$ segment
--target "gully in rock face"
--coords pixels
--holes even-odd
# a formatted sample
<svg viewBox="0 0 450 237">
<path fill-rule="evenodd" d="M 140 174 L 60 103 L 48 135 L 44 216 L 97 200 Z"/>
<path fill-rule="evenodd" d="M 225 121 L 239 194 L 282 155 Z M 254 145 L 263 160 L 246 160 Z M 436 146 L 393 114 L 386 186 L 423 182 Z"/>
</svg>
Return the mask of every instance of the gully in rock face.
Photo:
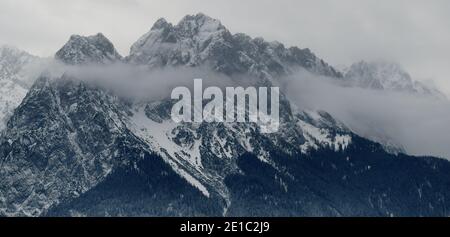
<svg viewBox="0 0 450 237">
<path fill-rule="evenodd" d="M 248 122 L 257 123 L 263 133 L 272 133 L 278 131 L 279 123 L 279 87 L 270 87 L 270 112 L 268 106 L 268 87 L 248 87 L 244 89 L 243 87 L 225 87 L 225 99 L 222 90 L 218 87 L 207 87 L 204 91 L 202 87 L 202 79 L 194 79 L 194 87 L 193 104 L 190 90 L 186 87 L 178 87 L 174 88 L 171 94 L 171 98 L 179 101 L 173 105 L 171 113 L 172 120 L 176 122 L 225 122 L 229 123 L 234 122 Z M 204 100 L 208 101 L 204 107 L 203 105 Z M 224 119 L 224 103 L 226 115 Z M 248 113 L 248 119 L 245 118 Z M 192 118 L 192 111 L 193 113 L 193 121 Z"/>
</svg>

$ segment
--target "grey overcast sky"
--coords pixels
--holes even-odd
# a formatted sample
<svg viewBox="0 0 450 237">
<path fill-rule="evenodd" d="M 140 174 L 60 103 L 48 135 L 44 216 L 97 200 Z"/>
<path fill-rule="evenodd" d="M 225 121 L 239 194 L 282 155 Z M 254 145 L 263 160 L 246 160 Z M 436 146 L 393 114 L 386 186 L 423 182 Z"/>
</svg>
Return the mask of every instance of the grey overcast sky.
<svg viewBox="0 0 450 237">
<path fill-rule="evenodd" d="M 410 72 L 415 79 L 424 80 L 433 79 L 441 90 L 450 95 L 450 1 L 444 0 L 304 0 L 166 0 L 0 0 L 0 44 L 11 44 L 38 56 L 49 56 L 54 54 L 68 39 L 71 34 L 91 35 L 101 31 L 113 42 L 121 54 L 128 55 L 130 45 L 148 31 L 158 18 L 163 17 L 176 24 L 184 15 L 202 12 L 221 21 L 232 33 L 243 32 L 255 37 L 261 36 L 268 40 L 276 40 L 291 46 L 308 47 L 320 57 L 335 66 L 347 65 L 360 60 L 386 60 L 399 62 Z"/>
</svg>

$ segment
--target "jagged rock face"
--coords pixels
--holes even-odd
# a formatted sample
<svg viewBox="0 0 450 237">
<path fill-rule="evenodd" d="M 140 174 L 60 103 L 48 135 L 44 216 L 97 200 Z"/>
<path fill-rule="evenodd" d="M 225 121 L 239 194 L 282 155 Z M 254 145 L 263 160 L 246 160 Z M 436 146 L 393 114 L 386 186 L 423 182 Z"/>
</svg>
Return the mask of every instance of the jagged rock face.
<svg viewBox="0 0 450 237">
<path fill-rule="evenodd" d="M 364 88 L 383 90 L 388 90 L 412 93 L 422 95 L 434 96 L 441 98 L 445 98 L 445 95 L 438 90 L 430 86 L 424 85 L 423 83 L 413 80 L 409 74 L 399 65 L 395 63 L 381 62 L 367 62 L 361 61 L 350 66 L 350 68 L 345 72 L 345 79 L 349 85 Z"/>
<path fill-rule="evenodd" d="M 16 48 L 9 46 L 2 46 L 0 49 L 0 131 L 4 129 L 6 120 L 12 113 L 13 111 L 20 103 L 25 96 L 28 89 L 35 79 L 30 77 L 24 72 L 40 59 Z"/>
<path fill-rule="evenodd" d="M 115 106 L 114 98 L 99 90 L 93 89 L 65 78 L 55 81 L 45 77 L 40 77 L 36 82 L 8 122 L 5 134 L 1 137 L 0 148 L 2 156 L 0 174 L 1 179 L 0 184 L 0 214 L 5 215 L 39 215 L 49 207 L 67 198 L 76 196 L 87 190 L 100 181 L 119 163 L 124 162 L 120 147 L 127 142 L 137 146 L 137 142 L 128 141 L 133 138 L 128 136 L 120 119 L 123 110 Z"/>
<path fill-rule="evenodd" d="M 294 111 L 284 96 L 281 101 L 281 122 L 279 131 L 271 134 L 262 134 L 255 123 L 174 123 L 169 116 L 173 100 L 149 101 L 117 97 L 112 92 L 66 74 L 60 78 L 42 77 L 36 81 L 21 104 L 8 121 L 6 129 L 0 138 L 0 215 L 37 216 L 41 215 L 138 216 L 341 216 L 369 215 L 373 216 L 410 215 L 419 216 L 448 215 L 447 207 L 450 194 L 447 185 L 450 172 L 450 163 L 443 160 L 389 154 L 379 144 L 357 136 L 324 111 Z M 176 27 L 161 19 L 133 46 L 126 62 L 153 67 L 176 66 L 202 67 L 231 75 L 235 73 L 256 76 L 263 81 L 288 73 L 296 67 L 303 67 L 315 74 L 339 77 L 338 73 L 306 49 L 286 48 L 280 43 L 269 43 L 259 38 L 253 39 L 242 34 L 231 35 L 218 21 L 201 14 L 185 17 Z M 116 60 L 114 47 L 102 36 L 73 37 L 55 57 L 69 64 L 107 63 Z"/>
<path fill-rule="evenodd" d="M 230 32 L 218 21 L 203 15 L 184 17 L 178 25 L 174 26 L 163 19 L 158 20 L 149 32 L 143 36 L 132 46 L 128 60 L 134 63 L 145 64 L 153 66 L 180 65 L 197 66 L 204 62 L 208 57 L 216 67 L 225 66 L 229 66 L 233 67 L 233 65 L 226 65 L 228 61 L 237 59 L 237 54 L 231 49 L 232 36 Z M 224 53 L 220 60 L 225 62 L 215 62 L 212 60 L 218 60 L 217 53 Z M 225 68 L 221 70 L 236 70 L 240 71 L 240 69 L 234 68 Z"/>
<path fill-rule="evenodd" d="M 60 60 L 68 64 L 77 64 L 100 63 L 111 63 L 119 60 L 122 58 L 111 43 L 103 34 L 99 33 L 96 35 L 86 37 L 77 35 L 72 35 L 67 43 L 56 53 L 55 58 Z"/>
<path fill-rule="evenodd" d="M 157 172 L 163 170 L 170 173 L 170 169 L 160 167 L 159 160 L 145 159 L 136 164 L 138 168 L 117 169 L 97 186 L 76 198 L 51 209 L 47 215 L 114 216 L 146 216 L 150 215 L 162 216 L 277 216 L 448 216 L 447 206 L 449 193 L 446 182 L 449 178 L 450 163 L 445 160 L 389 155 L 378 145 L 356 136 L 353 143 L 345 150 L 338 152 L 326 149 L 317 150 L 307 155 L 290 156 L 277 149 L 271 151 L 269 162 L 247 152 L 235 159 L 235 169 L 240 172 L 230 172 L 224 176 L 224 187 L 228 191 L 225 204 L 213 197 L 206 198 L 186 189 L 190 186 L 181 185 L 175 176 L 170 175 L 160 176 Z M 176 194 L 182 196 L 181 200 L 170 202 Z M 228 167 L 222 164 L 216 165 L 221 168 Z M 208 186 L 208 190 L 213 190 L 214 186 Z M 215 161 L 222 161 L 216 157 Z"/>
<path fill-rule="evenodd" d="M 38 58 L 23 51 L 11 46 L 0 46 L 0 80 L 7 80 L 5 79 L 21 81 L 24 85 L 28 83 L 21 78 L 20 79 L 20 74 L 24 67 L 30 64 Z"/>
<path fill-rule="evenodd" d="M 281 43 L 275 42 L 269 43 L 260 38 L 253 39 L 243 34 L 237 34 L 233 35 L 217 20 L 201 14 L 193 16 L 186 16 L 175 26 L 161 19 L 156 22 L 149 32 L 140 38 L 131 48 L 130 55 L 127 59 L 131 63 L 148 65 L 152 67 L 185 65 L 190 66 L 197 66 L 205 64 L 209 64 L 214 70 L 228 74 L 239 73 L 251 73 L 257 76 L 273 77 L 292 71 L 296 67 L 302 67 L 319 74 L 336 77 L 342 76 L 338 72 L 317 57 L 308 49 L 300 49 L 296 47 L 286 48 Z"/>
<path fill-rule="evenodd" d="M 293 47 L 287 48 L 282 44 L 278 42 L 268 42 L 261 38 L 253 38 L 241 33 L 237 33 L 233 37 L 239 52 L 239 63 L 245 65 L 247 71 L 255 73 L 256 75 L 267 74 L 277 77 L 293 72 L 296 68 L 301 67 L 307 69 L 315 74 L 333 77 L 341 77 L 341 74 L 322 60 L 317 57 L 308 49 L 301 49 L 297 47 Z"/>
<path fill-rule="evenodd" d="M 184 213 L 191 215 L 223 215 L 229 206 L 229 191 L 225 184 L 225 177 L 240 172 L 237 163 L 237 158 L 247 152 L 251 152 L 268 164 L 275 165 L 271 159 L 271 151 L 281 150 L 292 155 L 324 147 L 338 151 L 348 146 L 350 140 L 340 139 L 348 134 L 344 128 L 338 129 L 335 123 L 324 115 L 318 115 L 293 118 L 290 125 L 283 125 L 278 134 L 262 135 L 256 125 L 239 123 L 223 124 L 202 123 L 198 124 L 175 124 L 165 114 L 168 110 L 160 108 L 171 104 L 155 104 L 156 110 L 149 105 L 129 104 L 102 89 L 91 86 L 68 76 L 53 80 L 43 77 L 37 81 L 11 119 L 0 142 L 0 152 L 3 158 L 0 177 L 6 177 L 0 183 L 2 187 L 0 209 L 2 215 L 28 215 L 35 216 L 45 214 L 55 206 L 64 205 L 103 182 L 114 170 L 123 169 L 133 173 L 147 168 L 138 165 L 149 162 L 141 160 L 154 154 L 159 157 L 154 158 L 166 163 L 173 174 L 183 180 L 186 192 L 179 195 L 194 195 L 200 200 L 207 198 L 214 212 L 182 211 L 190 205 L 177 196 L 172 196 L 172 201 L 184 203 L 179 209 L 168 212 L 158 212 L 158 215 L 180 215 Z M 156 195 L 165 195 L 163 190 L 153 190 Z M 150 115 L 157 111 L 159 120 Z M 85 212 L 73 212 L 80 214 Z"/>
</svg>

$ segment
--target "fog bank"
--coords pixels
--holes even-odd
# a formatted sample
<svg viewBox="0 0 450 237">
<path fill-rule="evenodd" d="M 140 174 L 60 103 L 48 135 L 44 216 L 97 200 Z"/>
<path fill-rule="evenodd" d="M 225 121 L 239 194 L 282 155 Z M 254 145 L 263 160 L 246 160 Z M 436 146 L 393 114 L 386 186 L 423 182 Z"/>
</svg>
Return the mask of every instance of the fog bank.
<svg viewBox="0 0 450 237">
<path fill-rule="evenodd" d="M 390 142 L 401 146 L 411 155 L 431 155 L 450 159 L 450 102 L 446 100 L 440 100 L 435 98 L 396 92 L 346 87 L 341 86 L 335 79 L 315 76 L 305 71 L 301 71 L 287 79 L 286 90 L 289 98 L 301 109 L 324 110 L 345 124 L 353 131 L 362 136 L 377 139 L 390 140 Z"/>
</svg>

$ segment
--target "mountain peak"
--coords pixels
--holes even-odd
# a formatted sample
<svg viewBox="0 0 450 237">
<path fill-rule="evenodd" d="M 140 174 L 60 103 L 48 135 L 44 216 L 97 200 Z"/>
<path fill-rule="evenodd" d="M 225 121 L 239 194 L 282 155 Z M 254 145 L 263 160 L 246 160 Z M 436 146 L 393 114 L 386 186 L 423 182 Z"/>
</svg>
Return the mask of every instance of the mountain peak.
<svg viewBox="0 0 450 237">
<path fill-rule="evenodd" d="M 200 13 L 195 15 L 188 15 L 184 17 L 175 25 L 170 24 L 163 18 L 158 19 L 149 32 L 145 34 L 135 43 L 131 47 L 129 59 L 133 62 L 160 66 L 168 64 L 177 65 L 196 65 L 210 55 L 208 52 L 222 42 L 228 42 L 232 40 L 232 35 L 219 21 L 204 14 Z M 223 45 L 229 45 L 224 43 Z"/>
<path fill-rule="evenodd" d="M 427 95 L 431 95 L 440 98 L 445 98 L 444 94 L 435 88 L 424 84 L 418 81 L 413 80 L 409 73 L 399 64 L 395 62 L 381 61 L 377 61 L 369 62 L 362 60 L 350 66 L 345 73 L 345 79 L 353 86 L 372 89 L 399 91 Z"/>
<path fill-rule="evenodd" d="M 351 67 L 357 67 L 371 69 L 375 70 L 375 69 L 387 71 L 392 71 L 404 74 L 408 74 L 407 78 L 408 77 L 410 77 L 409 75 L 402 66 L 398 63 L 390 61 L 368 61 L 362 60 L 352 65 Z"/>
<path fill-rule="evenodd" d="M 207 22 L 218 21 L 218 20 L 211 17 L 202 13 L 198 13 L 194 15 L 187 15 L 182 18 L 179 23 L 180 24 L 184 23 L 185 22 L 197 22 L 202 23 Z"/>
<path fill-rule="evenodd" d="M 99 34 L 89 36 L 71 35 L 67 43 L 56 53 L 55 58 L 60 60 L 68 64 L 74 64 L 97 63 L 110 63 L 121 59 L 121 57 L 113 45 L 102 33 L 97 33 Z"/>
<path fill-rule="evenodd" d="M 29 57 L 35 57 L 27 52 L 16 47 L 12 45 L 7 45 L 1 45 L 0 48 L 0 58 L 4 58 L 8 56 L 12 56 L 17 57 L 24 55 L 28 56 Z"/>
<path fill-rule="evenodd" d="M 159 19 L 148 33 L 142 36 L 131 48 L 127 61 L 137 64 L 143 64 L 153 67 L 160 67 L 168 65 L 175 66 L 198 66 L 204 64 L 211 66 L 213 70 L 227 74 L 240 73 L 250 73 L 256 76 L 269 77 L 286 73 L 292 68 L 299 66 L 319 74 L 336 77 L 342 77 L 339 73 L 308 50 L 302 50 L 298 48 L 287 48 L 281 43 L 276 41 L 268 42 L 261 38 L 252 38 L 243 33 L 232 34 L 221 22 L 202 13 L 184 16 L 176 25 L 169 24 L 165 19 Z"/>
<path fill-rule="evenodd" d="M 8 51 L 10 52 L 14 52 L 18 53 L 19 52 L 23 52 L 23 51 L 12 45 L 4 44 L 6 45 L 1 45 L 0 48 L 0 54 L 4 54 L 3 53 Z"/>
<path fill-rule="evenodd" d="M 179 24 L 185 22 L 194 22 L 203 23 L 207 22 L 220 21 L 202 13 L 198 13 L 194 15 L 188 15 L 184 16 L 180 21 Z"/>
<path fill-rule="evenodd" d="M 391 62 L 381 61 L 371 62 L 367 62 L 362 60 L 350 66 L 350 67 L 346 73 L 346 78 L 360 82 L 360 86 L 375 89 L 405 89 L 411 87 L 413 83 L 411 77 L 399 64 Z"/>
<path fill-rule="evenodd" d="M 200 34 L 204 32 L 209 33 L 207 32 L 228 31 L 221 23 L 219 20 L 210 17 L 202 13 L 199 13 L 195 15 L 188 15 L 182 18 L 182 19 L 176 26 L 177 29 L 182 32 L 190 34 L 186 36 L 191 36 Z"/>
<path fill-rule="evenodd" d="M 151 30 L 162 29 L 169 27 L 172 27 L 172 24 L 168 22 L 167 21 L 165 18 L 159 18 L 154 24 L 151 29 Z"/>
<path fill-rule="evenodd" d="M 9 45 L 2 45 L 0 48 L 0 80 L 8 78 L 11 79 L 15 77 L 22 69 L 25 65 L 29 64 L 38 58 L 32 55 L 27 52 L 17 48 L 17 47 Z"/>
</svg>

